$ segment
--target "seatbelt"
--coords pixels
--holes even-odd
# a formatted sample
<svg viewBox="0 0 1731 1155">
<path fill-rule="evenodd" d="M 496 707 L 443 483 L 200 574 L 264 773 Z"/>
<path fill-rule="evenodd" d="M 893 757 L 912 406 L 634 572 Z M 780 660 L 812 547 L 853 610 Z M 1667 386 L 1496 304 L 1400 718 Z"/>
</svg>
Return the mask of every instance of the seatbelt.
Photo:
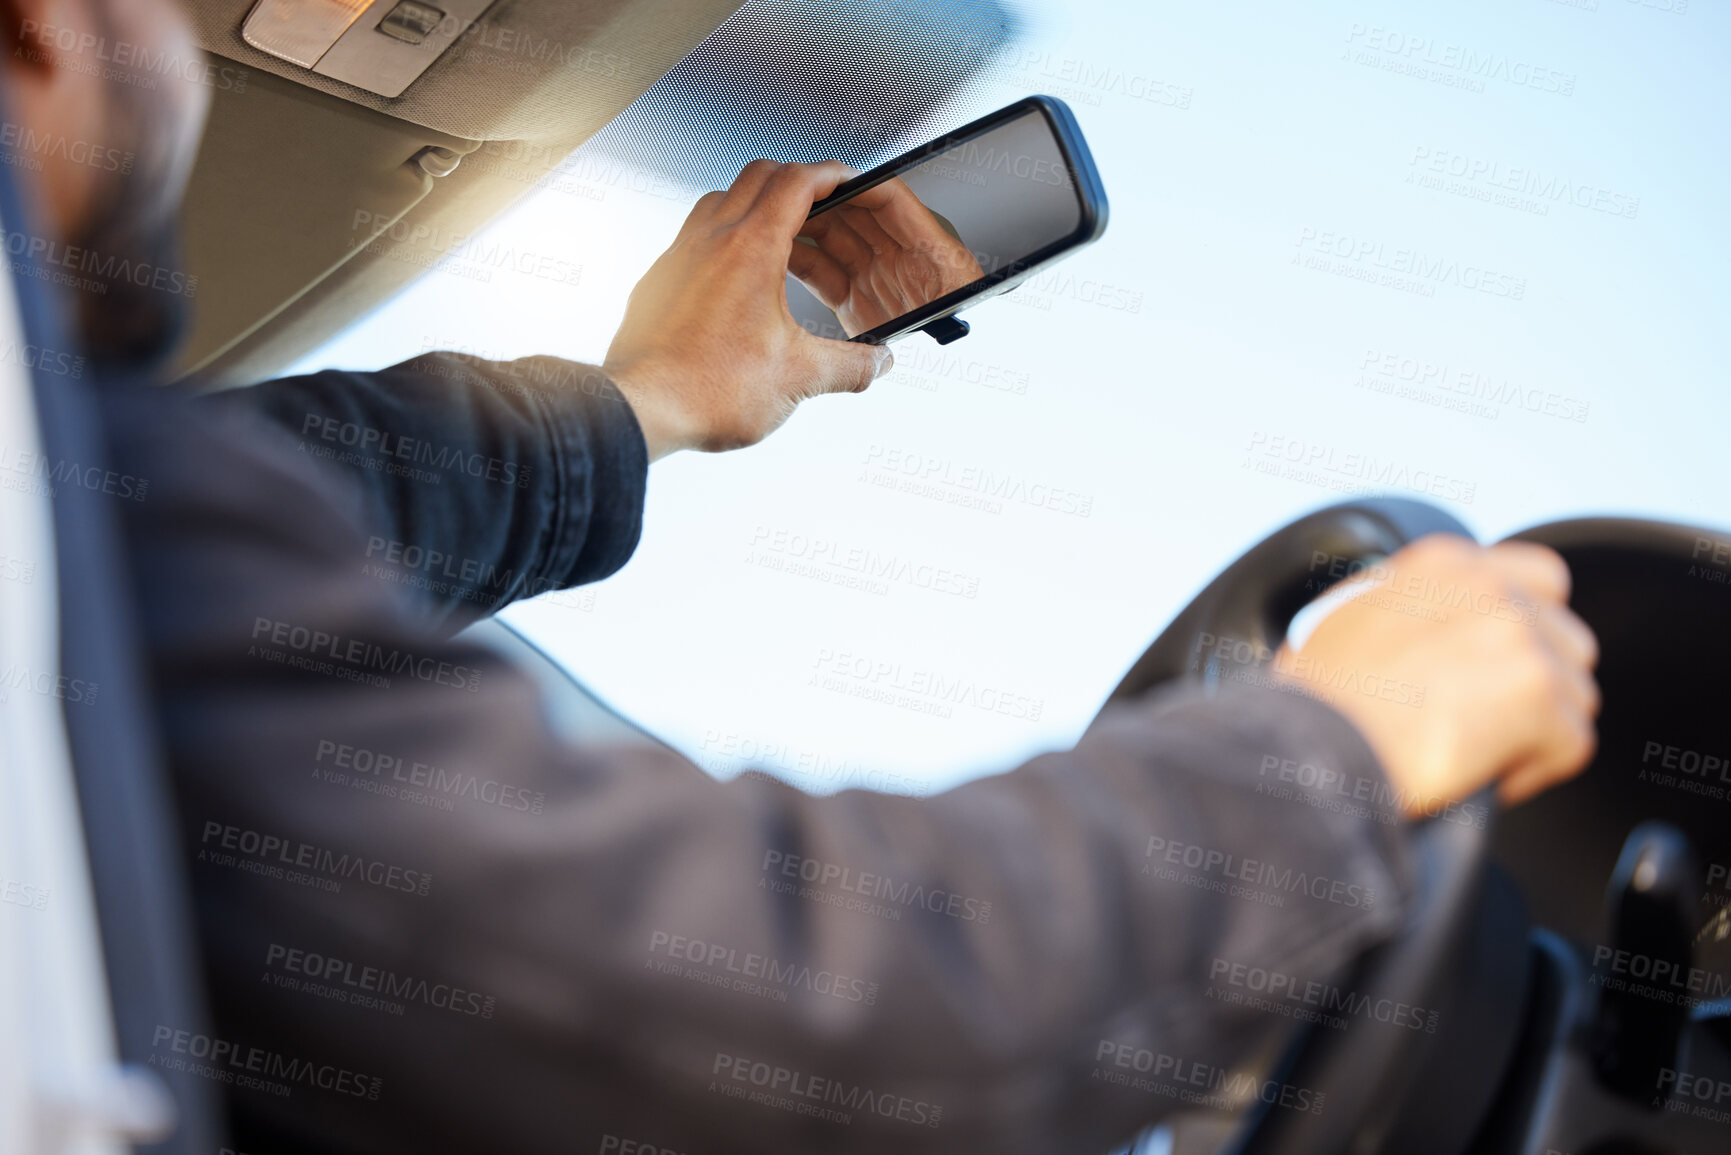
<svg viewBox="0 0 1731 1155">
<path fill-rule="evenodd" d="M 174 1102 L 154 1076 L 121 1067 L 113 1026 L 97 914 L 62 708 L 57 577 L 49 460 L 40 444 L 30 371 L 41 351 L 24 339 L 11 276 L 0 276 L 0 1152 L 45 1155 L 121 1152 L 124 1140 L 159 1138 L 173 1122 Z"/>
<path fill-rule="evenodd" d="M 5 580 L 10 564 L 0 559 L 0 829 L 0 1155 L 112 1155 L 135 1143 L 163 1155 L 213 1155 L 220 1147 L 216 1088 L 210 1081 L 184 1075 L 162 1081 L 147 1069 L 161 1027 L 200 1033 L 206 1025 L 187 886 L 174 842 L 176 829 L 143 682 L 112 497 L 82 482 L 107 456 L 92 381 L 66 372 L 61 319 L 67 312 L 49 274 L 32 256 L 30 226 L 10 170 L 0 170 L 0 460 L 0 558 L 17 555 L 19 580 Z M 4 901 L 7 893 L 30 896 L 29 909 Z"/>
</svg>

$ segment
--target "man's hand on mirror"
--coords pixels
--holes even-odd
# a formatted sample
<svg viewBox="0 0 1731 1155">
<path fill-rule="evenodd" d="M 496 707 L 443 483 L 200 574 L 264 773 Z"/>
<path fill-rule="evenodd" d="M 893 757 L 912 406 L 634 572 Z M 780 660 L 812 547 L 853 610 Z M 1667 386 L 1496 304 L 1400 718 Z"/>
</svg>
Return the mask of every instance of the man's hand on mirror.
<svg viewBox="0 0 1731 1155">
<path fill-rule="evenodd" d="M 861 391 L 891 366 L 888 348 L 816 337 L 798 325 L 787 304 L 785 280 L 793 242 L 813 204 L 854 173 L 841 163 L 781 164 L 759 159 L 746 167 L 728 190 L 700 197 L 675 240 L 631 292 L 624 320 L 609 349 L 603 367 L 632 405 L 653 460 L 680 449 L 727 450 L 756 443 L 784 422 L 801 401 L 819 394 Z"/>
<path fill-rule="evenodd" d="M 1484 548 L 1459 537 L 1432 535 L 1401 550 L 1373 569 L 1374 578 L 1354 583 L 1357 594 L 1324 617 L 1299 649 L 1282 648 L 1275 669 L 1305 692 L 1322 696 L 1357 726 L 1379 757 L 1411 814 L 1425 813 L 1438 802 L 1463 799 L 1494 783 L 1504 804 L 1515 804 L 1573 776 L 1586 766 L 1595 749 L 1600 692 L 1592 673 L 1598 657 L 1597 640 L 1589 627 L 1567 607 L 1570 573 L 1557 553 L 1537 545 L 1511 542 Z"/>
<path fill-rule="evenodd" d="M 798 234 L 787 268 L 835 313 L 849 336 L 856 336 L 981 278 L 985 273 L 972 251 L 898 178 L 892 178 L 807 221 Z"/>
</svg>

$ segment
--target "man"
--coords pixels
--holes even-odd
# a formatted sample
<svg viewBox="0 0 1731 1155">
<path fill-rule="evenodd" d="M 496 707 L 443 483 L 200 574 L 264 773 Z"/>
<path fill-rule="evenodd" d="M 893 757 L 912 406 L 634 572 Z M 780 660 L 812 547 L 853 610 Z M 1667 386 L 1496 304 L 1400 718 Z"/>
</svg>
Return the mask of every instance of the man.
<svg viewBox="0 0 1731 1155">
<path fill-rule="evenodd" d="M 214 1021 L 157 1023 L 148 1061 L 180 1081 L 215 1080 L 227 1096 L 236 1147 L 253 1155 L 293 1151 L 1087 1151 L 1126 1137 L 1289 1023 L 1208 993 L 1218 966 L 1275 969 L 1295 982 L 1327 981 L 1398 926 L 1412 881 L 1399 814 L 1346 815 L 1257 792 L 1269 765 L 1315 765 L 1419 814 L 1493 784 L 1512 802 L 1574 774 L 1593 751 L 1594 638 L 1566 609 L 1567 571 L 1548 551 L 1431 539 L 1401 553 L 1393 567 L 1536 607 L 1531 624 L 1466 613 L 1438 622 L 1355 601 L 1322 621 L 1303 654 L 1428 687 L 1423 708 L 1302 686 L 1176 690 L 1108 714 L 1077 747 L 925 801 L 852 792 L 821 800 L 760 778 L 718 784 L 672 753 L 576 751 L 549 731 L 528 677 L 451 632 L 520 595 L 605 577 L 635 548 L 648 462 L 679 449 L 729 450 L 761 440 L 809 396 L 862 390 L 888 363 L 888 351 L 811 337 L 788 316 L 781 283 L 808 207 L 846 176 L 841 166 L 757 164 L 697 204 L 674 244 L 640 282 L 603 367 L 536 364 L 567 384 L 525 388 L 522 368 L 432 356 L 377 374 L 326 373 L 200 402 L 123 380 L 157 371 L 174 329 L 162 294 L 77 295 L 78 329 L 104 382 L 61 380 L 39 390 L 96 409 L 112 470 L 149 482 L 147 501 L 65 495 L 93 517 L 119 517 L 125 574 L 174 793 Z M 40 229 L 66 242 L 155 262 L 196 134 L 196 89 L 114 86 L 38 40 L 5 62 L 8 118 L 69 140 L 124 141 L 141 159 L 131 175 L 57 163 L 29 176 Z M 419 439 L 516 466 L 510 485 L 449 474 L 436 485 L 357 462 L 337 469 L 299 450 L 295 439 L 330 422 Z M 187 26 L 171 0 L 0 0 L 9 36 L 48 25 L 186 51 Z M 367 572 L 376 540 L 477 561 L 475 581 L 444 594 L 410 593 Z M 1164 1057 L 1150 1090 L 1105 1079 L 1142 1053 Z M 67 606 L 68 652 L 89 633 Z M 143 722 L 102 715 L 136 741 Z"/>
</svg>

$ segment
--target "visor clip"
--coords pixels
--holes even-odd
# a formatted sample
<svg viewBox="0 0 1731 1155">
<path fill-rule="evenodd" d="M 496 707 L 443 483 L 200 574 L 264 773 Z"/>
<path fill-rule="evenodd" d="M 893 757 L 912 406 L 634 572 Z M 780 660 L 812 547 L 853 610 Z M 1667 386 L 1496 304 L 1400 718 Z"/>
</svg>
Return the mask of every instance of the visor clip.
<svg viewBox="0 0 1731 1155">
<path fill-rule="evenodd" d="M 432 177 L 441 178 L 449 175 L 458 168 L 462 160 L 462 155 L 450 149 L 439 146 L 429 146 L 417 152 L 410 162 Z"/>
</svg>

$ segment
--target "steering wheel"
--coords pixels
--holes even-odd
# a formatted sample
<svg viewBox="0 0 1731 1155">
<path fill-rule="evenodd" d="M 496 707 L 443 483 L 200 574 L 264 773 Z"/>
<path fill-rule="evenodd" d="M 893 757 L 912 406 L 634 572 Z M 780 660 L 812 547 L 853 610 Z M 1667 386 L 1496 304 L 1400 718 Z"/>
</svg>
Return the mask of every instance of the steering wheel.
<svg viewBox="0 0 1731 1155">
<path fill-rule="evenodd" d="M 1492 798 L 1488 790 L 1470 808 L 1486 816 L 1482 825 L 1437 820 L 1416 826 L 1412 843 L 1418 883 L 1399 934 L 1362 957 L 1338 985 L 1375 1003 L 1383 999 L 1437 1012 L 1435 1035 L 1396 1028 L 1367 1016 L 1351 1016 L 1344 1030 L 1302 1025 L 1268 1069 L 1254 1074 L 1323 1094 L 1321 1113 L 1296 1112 L 1256 1101 L 1226 1149 L 1234 1155 L 1371 1155 L 1376 1151 L 1411 1155 L 1460 1155 L 1487 1110 L 1515 1047 L 1528 980 L 1526 915 L 1515 889 L 1488 863 Z M 1283 641 L 1294 615 L 1319 594 L 1317 560 L 1371 563 L 1434 531 L 1472 536 L 1454 517 L 1428 504 L 1400 499 L 1363 499 L 1320 509 L 1273 533 L 1215 578 L 1150 646 L 1108 698 L 1108 704 L 1136 698 L 1162 684 L 1186 680 L 1215 684 L 1220 678 L 1215 637 L 1250 643 L 1257 654 L 1272 655 Z"/>
</svg>

